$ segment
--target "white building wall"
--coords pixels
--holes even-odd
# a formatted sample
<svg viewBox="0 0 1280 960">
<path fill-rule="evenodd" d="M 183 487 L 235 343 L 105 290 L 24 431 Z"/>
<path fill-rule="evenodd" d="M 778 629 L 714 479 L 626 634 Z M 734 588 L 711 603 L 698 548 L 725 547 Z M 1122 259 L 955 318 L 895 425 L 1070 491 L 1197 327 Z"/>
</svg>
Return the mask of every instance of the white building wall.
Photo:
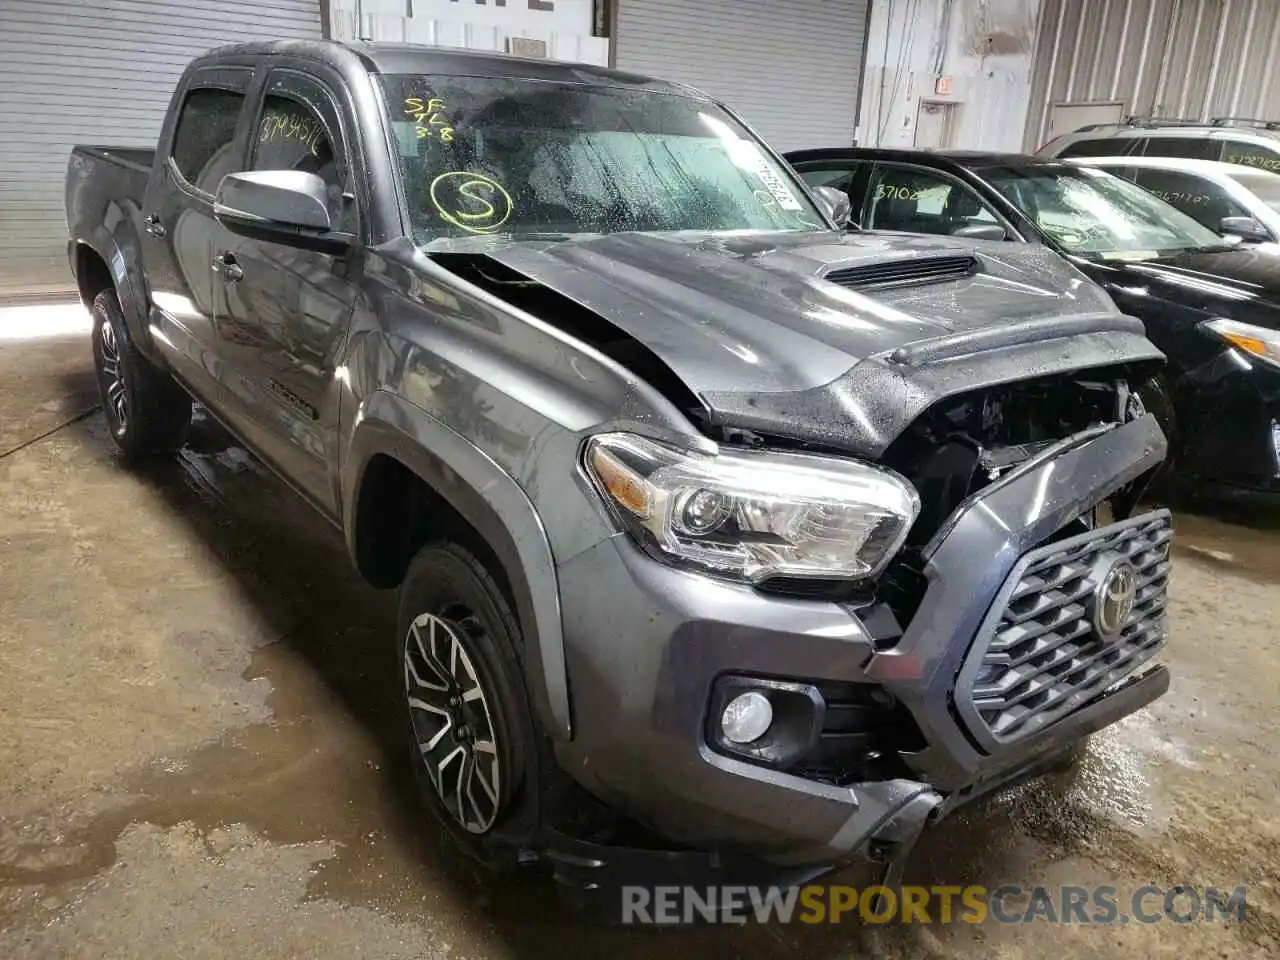
<svg viewBox="0 0 1280 960">
<path fill-rule="evenodd" d="M 422 0 L 333 0 L 331 7 L 331 36 L 338 40 L 364 39 L 458 47 L 508 53 L 507 37 L 526 37 L 545 41 L 550 59 L 608 65 L 609 40 L 593 36 L 593 0 Z M 361 16 L 364 24 L 356 24 Z"/>
<path fill-rule="evenodd" d="M 858 145 L 906 148 L 916 146 L 916 126 L 922 100 L 952 103 L 948 148 L 1021 151 L 1031 90 L 1032 67 L 1040 0 L 873 0 L 858 135 Z M 950 91 L 939 93 L 938 78 L 950 79 Z"/>
</svg>

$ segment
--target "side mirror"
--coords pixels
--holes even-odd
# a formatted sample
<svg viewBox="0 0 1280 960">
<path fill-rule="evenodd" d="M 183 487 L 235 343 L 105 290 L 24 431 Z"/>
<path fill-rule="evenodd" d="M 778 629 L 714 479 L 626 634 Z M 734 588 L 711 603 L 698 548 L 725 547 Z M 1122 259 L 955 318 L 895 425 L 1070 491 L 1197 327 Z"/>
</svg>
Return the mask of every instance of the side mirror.
<svg viewBox="0 0 1280 960">
<path fill-rule="evenodd" d="M 1008 235 L 1004 227 L 998 224 L 971 224 L 956 229 L 951 235 L 957 237 L 981 240 L 1003 241 L 1008 239 Z"/>
<path fill-rule="evenodd" d="M 818 186 L 811 189 L 819 204 L 831 219 L 842 228 L 849 223 L 851 211 L 851 200 L 846 192 L 830 186 Z"/>
<path fill-rule="evenodd" d="M 1245 240 L 1262 242 L 1269 241 L 1271 237 L 1265 228 L 1255 219 L 1251 217 L 1225 217 L 1220 221 L 1219 232 L 1225 235 L 1237 236 Z"/>
<path fill-rule="evenodd" d="M 226 175 L 219 184 L 213 208 L 215 218 L 228 229 L 240 235 L 322 252 L 337 253 L 348 247 L 351 237 L 333 233 L 327 185 L 317 174 L 302 171 L 280 170 L 234 173 Z"/>
</svg>

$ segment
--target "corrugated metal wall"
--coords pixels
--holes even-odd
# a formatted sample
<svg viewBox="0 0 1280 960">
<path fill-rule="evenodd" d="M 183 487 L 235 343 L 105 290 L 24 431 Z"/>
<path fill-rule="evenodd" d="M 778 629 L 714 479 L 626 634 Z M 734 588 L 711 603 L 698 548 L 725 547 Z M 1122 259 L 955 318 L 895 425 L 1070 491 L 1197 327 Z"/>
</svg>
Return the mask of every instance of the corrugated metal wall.
<svg viewBox="0 0 1280 960">
<path fill-rule="evenodd" d="M 1275 68 L 1280 49 L 1280 3 L 1275 0 L 1043 0 L 1031 97 L 1024 146 L 1033 149 L 1046 139 L 1054 104 L 1122 101 L 1125 114 L 1199 119 L 1228 115 L 1280 120 L 1280 70 Z"/>
<path fill-rule="evenodd" d="M 616 67 L 688 83 L 727 103 L 779 150 L 853 143 L 862 68 L 868 0 L 754 0 L 749 4 L 736 0 L 618 0 L 613 41 Z"/>
<path fill-rule="evenodd" d="M 128 146 L 154 146 L 175 82 L 191 58 L 218 44 L 259 39 L 321 36 L 319 0 L 0 0 L 0 267 L 0 297 L 40 294 L 72 289 L 67 262 L 63 186 L 68 153 L 74 143 L 99 143 Z"/>
</svg>

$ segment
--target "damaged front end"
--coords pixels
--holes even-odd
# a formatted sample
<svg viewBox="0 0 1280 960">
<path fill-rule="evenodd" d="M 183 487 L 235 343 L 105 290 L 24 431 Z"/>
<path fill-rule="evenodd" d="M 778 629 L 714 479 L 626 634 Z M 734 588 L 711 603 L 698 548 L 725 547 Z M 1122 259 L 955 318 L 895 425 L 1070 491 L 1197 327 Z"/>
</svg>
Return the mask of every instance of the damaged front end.
<svg viewBox="0 0 1280 960">
<path fill-rule="evenodd" d="M 799 277 L 768 287 L 775 299 L 761 307 L 740 287 L 711 301 L 662 264 L 649 241 L 621 238 L 543 250 L 431 254 L 433 260 L 461 278 L 612 358 L 655 387 L 734 462 L 799 453 L 872 465 L 913 487 L 920 505 L 889 561 L 836 577 L 780 564 L 766 576 L 730 581 L 646 551 L 645 523 L 620 525 L 632 535 L 601 541 L 558 568 L 568 660 L 594 681 L 574 687 L 574 711 L 592 718 L 563 749 L 587 790 L 663 835 L 698 849 L 734 850 L 783 866 L 835 865 L 863 858 L 898 865 L 926 824 L 962 803 L 1041 771 L 1085 736 L 1154 700 L 1169 684 L 1164 668 L 1143 669 L 1162 645 L 1171 525 L 1167 511 L 1135 515 L 1138 500 L 1168 452 L 1165 433 L 1144 397 L 1163 360 L 1135 319 L 1105 310 L 1062 312 L 1064 297 L 1026 290 L 1025 316 L 980 316 L 979 305 L 998 308 L 1010 290 L 980 270 L 930 287 L 933 316 L 893 314 L 896 294 L 843 296 L 849 313 L 818 312 L 827 279 Z M 643 490 L 667 492 L 656 472 L 685 484 L 686 467 L 612 443 L 623 460 L 589 464 L 602 495 L 633 504 L 635 517 L 651 520 Z M 717 726 L 731 698 L 755 691 L 772 703 L 780 736 L 742 744 L 723 739 Z M 1121 623 L 1101 617 L 1099 604 L 1117 570 L 1133 588 Z M 625 654 L 601 653 L 603 640 L 625 629 Z M 597 602 L 603 581 L 614 585 L 607 611 Z M 766 326 L 762 314 L 789 310 L 786 321 Z M 699 303 L 721 320 L 702 323 Z M 583 438 L 588 458 L 602 440 Z"/>
</svg>

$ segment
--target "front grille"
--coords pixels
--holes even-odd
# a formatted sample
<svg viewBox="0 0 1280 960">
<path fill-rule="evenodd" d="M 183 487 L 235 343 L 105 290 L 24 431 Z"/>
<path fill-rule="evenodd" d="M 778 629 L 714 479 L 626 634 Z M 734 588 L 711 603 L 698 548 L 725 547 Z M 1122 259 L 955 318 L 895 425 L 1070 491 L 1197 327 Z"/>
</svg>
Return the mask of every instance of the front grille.
<svg viewBox="0 0 1280 960">
<path fill-rule="evenodd" d="M 825 280 L 847 287 L 858 288 L 879 288 L 929 283 L 960 279 L 977 272 L 979 264 L 975 257 L 968 255 L 923 257 L 860 265 L 832 270 L 823 276 Z"/>
<path fill-rule="evenodd" d="M 1015 741 L 1030 735 L 1103 693 L 1146 661 L 1163 644 L 1172 524 L 1166 509 L 1043 546 L 1024 555 L 1013 570 L 982 627 L 958 677 L 955 699 L 957 709 L 978 741 L 988 747 Z M 1130 614 L 1118 632 L 1106 637 L 1096 627 L 1097 592 L 1110 570 L 1123 559 L 1136 570 L 1136 591 Z"/>
</svg>

